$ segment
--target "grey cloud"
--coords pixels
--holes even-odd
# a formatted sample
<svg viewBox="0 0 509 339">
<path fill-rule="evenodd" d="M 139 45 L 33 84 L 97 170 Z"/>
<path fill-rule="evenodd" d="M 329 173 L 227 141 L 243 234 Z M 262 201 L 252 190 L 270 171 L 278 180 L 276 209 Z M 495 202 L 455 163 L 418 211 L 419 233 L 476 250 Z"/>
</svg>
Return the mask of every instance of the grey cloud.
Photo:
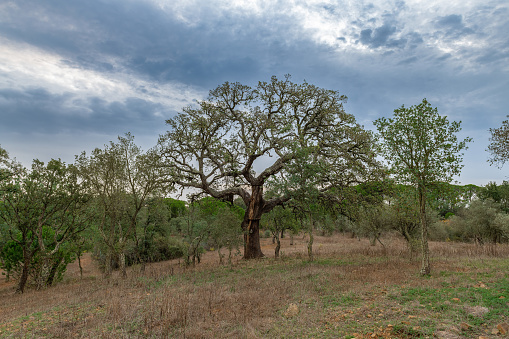
<svg viewBox="0 0 509 339">
<path fill-rule="evenodd" d="M 443 61 L 448 59 L 451 58 L 452 55 L 449 53 L 445 53 L 447 54 L 443 54 L 442 56 L 437 57 L 438 62 L 439 61 Z"/>
<path fill-rule="evenodd" d="M 465 26 L 462 15 L 451 14 L 443 17 L 438 17 L 436 21 L 436 26 L 440 28 L 445 29 L 447 35 L 457 37 L 463 35 L 470 34 L 474 33 L 474 30 L 470 28 Z"/>
<path fill-rule="evenodd" d="M 415 57 L 411 57 L 403 60 L 398 63 L 400 65 L 404 65 L 411 64 L 417 61 L 418 59 L 418 58 L 414 56 Z"/>
<path fill-rule="evenodd" d="M 438 25 L 443 26 L 448 26 L 454 28 L 463 28 L 462 17 L 461 15 L 456 15 L 452 14 L 454 15 L 443 16 L 445 17 L 440 17 L 437 21 Z"/>
<path fill-rule="evenodd" d="M 4 122 L 0 127 L 0 131 L 4 130 L 3 126 L 9 126 L 4 132 L 30 134 L 36 133 L 49 134 L 63 132 L 75 132 L 79 133 L 88 132 L 114 134 L 122 134 L 129 131 L 144 133 L 153 133 L 164 126 L 164 118 L 160 116 L 168 117 L 176 113 L 166 109 L 160 104 L 153 103 L 139 98 L 128 98 L 123 102 L 108 102 L 101 98 L 96 97 L 88 98 L 79 98 L 69 93 L 61 95 L 51 93 L 44 89 L 36 88 L 24 91 L 5 89 L 0 90 L 0 119 Z"/>
<path fill-rule="evenodd" d="M 509 48 L 503 49 L 502 50 L 493 48 L 488 48 L 483 54 L 476 59 L 476 61 L 480 63 L 485 65 L 494 63 L 499 62 L 503 62 L 507 64 L 509 60 Z"/>
<path fill-rule="evenodd" d="M 369 29 L 362 30 L 360 36 L 360 42 L 373 48 L 383 47 L 382 46 L 391 48 L 392 47 L 400 48 L 405 46 L 406 42 L 406 39 L 389 39 L 396 31 L 396 27 L 388 24 L 383 25 L 373 30 Z"/>
<path fill-rule="evenodd" d="M 127 1 L 117 1 L 105 2 L 96 0 L 73 2 L 59 0 L 34 3 L 26 0 L 21 0 L 16 3 L 20 10 L 9 13 L 11 20 L 0 24 L 0 34 L 17 41 L 24 41 L 44 49 L 56 51 L 60 54 L 68 65 L 105 72 L 115 71 L 115 66 L 108 61 L 110 57 L 116 58 L 122 68 L 134 71 L 155 81 L 163 81 L 174 80 L 189 84 L 208 87 L 226 78 L 249 76 L 266 67 L 265 60 L 279 52 L 278 45 L 286 49 L 287 42 L 283 33 L 289 31 L 292 23 L 283 16 L 267 25 L 266 18 L 251 17 L 247 20 L 224 13 L 209 17 L 203 17 L 198 27 L 186 25 L 165 12 L 147 2 Z M 39 18 L 51 17 L 53 21 L 50 25 Z M 200 11 L 207 11 L 206 7 L 211 5 L 204 4 Z"/>
</svg>

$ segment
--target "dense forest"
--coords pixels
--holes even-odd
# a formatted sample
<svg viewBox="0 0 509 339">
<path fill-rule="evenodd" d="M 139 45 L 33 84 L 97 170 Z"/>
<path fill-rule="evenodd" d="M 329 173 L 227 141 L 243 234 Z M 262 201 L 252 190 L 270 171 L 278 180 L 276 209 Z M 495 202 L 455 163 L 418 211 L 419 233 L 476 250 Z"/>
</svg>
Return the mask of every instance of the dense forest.
<svg viewBox="0 0 509 339">
<path fill-rule="evenodd" d="M 370 239 L 371 245 L 384 247 L 383 235 L 395 233 L 405 240 L 410 254 L 422 257 L 421 275 L 430 275 L 428 241 L 471 242 L 480 245 L 509 242 L 509 182 L 489 183 L 483 186 L 451 184 L 452 179 L 461 172 L 462 153 L 471 139 L 457 140 L 460 122 L 449 122 L 426 99 L 414 106 L 397 108 L 392 117 L 376 119 L 377 134 L 366 130 L 342 107 L 347 98 L 335 91 L 319 88 L 308 83 L 296 84 L 288 77 L 260 83 L 254 88 L 237 83 L 225 83 L 210 92 L 209 98 L 167 120 L 168 130 L 151 150 L 141 150 L 130 133 L 88 154 L 82 151 L 71 165 L 55 158 L 45 163 L 35 159 L 29 169 L 14 160 L 15 156 L 0 148 L 0 266 L 6 279 L 16 280 L 19 294 L 29 287 L 40 289 L 58 283 L 70 262 L 80 261 L 83 252 L 91 252 L 107 277 L 116 269 L 126 278 L 128 265 L 140 265 L 142 271 L 147 263 L 181 258 L 183 265 L 198 265 L 204 251 L 217 251 L 218 262 L 227 266 L 236 254 L 248 259 L 264 257 L 259 243 L 261 237 L 271 238 L 276 245 L 274 257 L 279 258 L 281 238 L 308 234 L 308 259 L 313 261 L 313 234 L 328 235 L 339 232 Z M 501 166 L 509 155 L 507 140 L 509 123 L 504 121 L 501 128 L 493 129 L 489 152 L 493 164 Z"/>
</svg>

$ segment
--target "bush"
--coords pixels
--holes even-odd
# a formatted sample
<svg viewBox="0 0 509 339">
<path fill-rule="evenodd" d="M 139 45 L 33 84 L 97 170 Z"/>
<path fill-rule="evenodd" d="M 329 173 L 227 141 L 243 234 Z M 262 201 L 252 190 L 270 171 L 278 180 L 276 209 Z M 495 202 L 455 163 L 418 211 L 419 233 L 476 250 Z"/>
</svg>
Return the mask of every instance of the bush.
<svg viewBox="0 0 509 339">
<path fill-rule="evenodd" d="M 498 205 L 489 199 L 485 201 L 475 201 L 467 208 L 460 210 L 456 216 L 451 218 L 449 227 L 446 228 L 450 240 L 457 241 L 473 241 L 480 244 L 489 243 L 497 243 L 507 241 L 509 233 L 507 224 L 509 217 L 504 213 L 500 212 Z"/>
</svg>

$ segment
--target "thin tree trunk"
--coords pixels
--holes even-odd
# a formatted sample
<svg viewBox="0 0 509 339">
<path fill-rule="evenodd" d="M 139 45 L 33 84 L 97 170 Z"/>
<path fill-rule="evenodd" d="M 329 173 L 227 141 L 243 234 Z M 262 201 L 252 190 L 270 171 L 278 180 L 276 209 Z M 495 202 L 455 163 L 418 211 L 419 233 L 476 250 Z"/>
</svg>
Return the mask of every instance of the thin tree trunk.
<svg viewBox="0 0 509 339">
<path fill-rule="evenodd" d="M 375 246 L 376 244 L 376 235 L 373 235 L 370 240 L 370 246 Z"/>
<path fill-rule="evenodd" d="M 21 274 L 17 289 L 16 288 L 16 293 L 24 293 L 24 291 L 28 278 L 31 260 L 32 256 L 31 253 L 27 253 L 27 252 L 24 248 L 23 253 L 24 258 L 23 265 L 22 274 Z"/>
<path fill-rule="evenodd" d="M 121 253 L 119 255 L 119 262 L 122 278 L 127 278 L 126 267 L 126 261 L 125 254 L 122 250 Z"/>
<path fill-rule="evenodd" d="M 78 263 L 80 271 L 80 280 L 84 279 L 83 278 L 83 268 L 81 262 L 81 253 L 78 253 Z"/>
<path fill-rule="evenodd" d="M 275 248 L 275 257 L 276 259 L 279 258 L 280 254 L 281 243 L 279 237 L 275 236 L 277 243 L 276 247 Z M 277 235 L 277 232 L 276 233 Z"/>
<path fill-rule="evenodd" d="M 312 216 L 310 215 L 309 229 L 308 230 L 309 236 L 309 240 L 307 248 L 308 249 L 308 253 L 309 261 L 313 261 L 314 259 L 313 252 L 312 248 L 314 240 L 313 231 L 314 222 Z"/>
<path fill-rule="evenodd" d="M 46 286 L 52 286 L 54 281 L 55 276 L 57 272 L 58 268 L 62 263 L 64 260 L 64 259 L 63 255 L 60 255 L 56 261 L 53 264 L 49 272 L 46 282 Z"/>
<path fill-rule="evenodd" d="M 104 270 L 104 277 L 106 278 L 111 276 L 112 270 L 113 248 L 108 248 L 107 251 L 108 251 L 106 255 Z"/>
<path fill-rule="evenodd" d="M 219 259 L 219 264 L 222 265 L 224 264 L 224 256 L 221 252 L 221 247 L 219 247 L 217 251 L 218 251 Z"/>
<path fill-rule="evenodd" d="M 229 248 L 228 263 L 229 266 L 232 267 L 232 248 Z"/>
<path fill-rule="evenodd" d="M 312 230 L 310 230 L 309 235 L 309 240 L 307 248 L 308 252 L 309 261 L 313 261 L 314 259 L 313 252 L 312 248 L 314 239 Z"/>
<path fill-rule="evenodd" d="M 427 225 L 425 203 L 426 203 L 425 199 L 425 195 L 424 188 L 420 186 L 419 189 L 420 219 L 421 217 L 421 238 L 422 260 L 422 265 L 420 273 L 422 275 L 429 275 L 431 272 L 429 257 L 428 234 L 428 229 Z"/>
</svg>

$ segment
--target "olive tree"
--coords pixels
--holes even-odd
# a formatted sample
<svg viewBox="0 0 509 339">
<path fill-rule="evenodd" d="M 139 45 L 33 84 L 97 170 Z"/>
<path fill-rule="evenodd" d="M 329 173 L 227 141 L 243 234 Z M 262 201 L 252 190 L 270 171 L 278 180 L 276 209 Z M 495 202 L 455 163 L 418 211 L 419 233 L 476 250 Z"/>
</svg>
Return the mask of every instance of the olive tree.
<svg viewBox="0 0 509 339">
<path fill-rule="evenodd" d="M 422 103 L 407 108 L 403 106 L 395 110 L 392 118 L 378 118 L 374 123 L 378 130 L 381 141 L 381 149 L 393 173 L 400 182 L 413 185 L 417 190 L 420 217 L 421 221 L 422 275 L 429 275 L 431 271 L 429 259 L 428 236 L 428 227 L 426 217 L 426 200 L 427 192 L 431 186 L 438 182 L 451 182 L 453 175 L 460 175 L 462 156 L 461 150 L 466 149 L 466 143 L 472 140 L 468 138 L 460 142 L 456 134 L 461 130 L 459 122 L 449 122 L 447 117 L 439 115 L 437 108 L 433 108 L 427 100 L 423 99 Z"/>
<path fill-rule="evenodd" d="M 374 163 L 371 135 L 355 122 L 355 118 L 344 111 L 343 105 L 347 98 L 336 91 L 319 88 L 306 82 L 299 84 L 293 83 L 287 75 L 282 81 L 273 76 L 269 82 L 259 82 L 256 87 L 227 82 L 211 91 L 207 100 L 199 101 L 197 107 L 187 107 L 172 119 L 166 120 L 170 130 L 160 138 L 160 144 L 167 164 L 173 171 L 176 183 L 184 188 L 193 188 L 212 197 L 232 201 L 236 195 L 242 199 L 247 208 L 241 226 L 244 232 L 244 259 L 263 257 L 260 245 L 259 224 L 262 215 L 269 212 L 276 206 L 290 200 L 291 196 L 283 194 L 267 198 L 263 191 L 268 179 L 285 171 L 287 164 L 296 159 L 300 150 L 311 150 L 337 166 L 329 173 L 345 177 L 362 177 L 364 171 Z M 320 189 L 324 190 L 332 186 L 331 182 L 322 181 Z"/>
<path fill-rule="evenodd" d="M 55 275 L 65 261 L 67 255 L 64 250 L 73 239 L 88 226 L 88 215 L 86 211 L 88 198 L 85 189 L 85 185 L 79 181 L 76 167 L 72 165 L 67 165 L 60 160 L 51 159 L 47 164 L 34 159 L 31 171 L 18 164 L 12 163 L 9 169 L 9 175 L 0 184 L 0 220 L 8 225 L 11 244 L 17 247 L 22 254 L 21 271 L 16 292 L 23 293 L 30 274 L 33 274 L 38 287 L 42 287 L 53 283 Z"/>
<path fill-rule="evenodd" d="M 144 152 L 134 142 L 134 137 L 129 133 L 124 137 L 118 137 L 118 143 L 111 142 L 102 149 L 98 148 L 94 149 L 89 156 L 84 152 L 76 159 L 83 182 L 89 185 L 89 192 L 94 198 L 98 230 L 108 249 L 105 268 L 105 275 L 110 275 L 111 269 L 112 259 L 118 259 L 122 276 L 126 278 L 126 249 L 129 241 L 137 241 L 136 227 L 138 220 L 138 215 L 150 197 L 161 193 L 170 186 L 167 182 L 168 174 L 165 167 L 161 166 L 159 154 L 154 149 Z"/>
</svg>

